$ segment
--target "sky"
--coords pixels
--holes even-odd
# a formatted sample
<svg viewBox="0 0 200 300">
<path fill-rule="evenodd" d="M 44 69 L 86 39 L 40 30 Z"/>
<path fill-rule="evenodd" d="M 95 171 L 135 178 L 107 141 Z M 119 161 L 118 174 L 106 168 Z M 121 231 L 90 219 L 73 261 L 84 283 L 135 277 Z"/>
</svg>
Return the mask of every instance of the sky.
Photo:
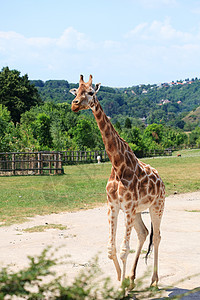
<svg viewBox="0 0 200 300">
<path fill-rule="evenodd" d="M 94 83 L 101 82 L 103 86 L 126 87 L 141 84 L 168 82 L 182 79 L 200 77 L 200 0 L 103 0 L 99 1 L 87 0 L 0 0 L 0 69 L 7 66 L 11 69 L 16 69 L 20 71 L 21 75 L 28 74 L 29 79 L 40 79 L 44 81 L 52 79 L 63 79 L 73 83 L 78 82 L 80 74 L 84 74 L 85 82 L 92 73 Z"/>
</svg>

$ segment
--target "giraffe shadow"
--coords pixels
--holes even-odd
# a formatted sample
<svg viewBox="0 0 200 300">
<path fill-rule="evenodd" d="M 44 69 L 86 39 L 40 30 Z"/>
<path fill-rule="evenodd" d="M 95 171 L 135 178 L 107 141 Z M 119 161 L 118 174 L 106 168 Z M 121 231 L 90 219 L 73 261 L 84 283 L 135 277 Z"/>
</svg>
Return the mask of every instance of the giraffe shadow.
<svg viewBox="0 0 200 300">
<path fill-rule="evenodd" d="M 191 290 L 178 288 L 174 287 L 175 288 L 166 289 L 167 292 L 170 292 L 168 296 L 167 297 L 155 298 L 151 300 L 154 300 L 159 299 L 163 300 L 172 298 L 172 299 L 189 300 L 200 299 L 200 287 L 198 287 L 194 290 L 198 289 L 197 290 L 196 292 L 191 292 Z"/>
</svg>

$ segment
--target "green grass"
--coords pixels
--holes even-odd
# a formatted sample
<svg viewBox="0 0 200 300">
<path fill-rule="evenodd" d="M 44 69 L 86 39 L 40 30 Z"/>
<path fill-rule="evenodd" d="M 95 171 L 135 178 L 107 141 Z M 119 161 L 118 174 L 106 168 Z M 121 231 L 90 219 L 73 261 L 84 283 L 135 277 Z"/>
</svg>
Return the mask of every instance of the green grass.
<svg viewBox="0 0 200 300">
<path fill-rule="evenodd" d="M 172 156 L 178 156 L 176 155 L 181 154 L 181 157 L 187 157 L 200 156 L 200 149 L 186 149 L 182 150 L 174 151 L 172 154 Z"/>
<path fill-rule="evenodd" d="M 99 165 L 98 164 L 69 166 L 65 167 L 65 174 L 61 176 L 24 176 L 2 177 L 0 179 L 0 193 L 1 197 L 0 208 L 0 221 L 7 225 L 18 222 L 23 222 L 27 217 L 31 217 L 38 214 L 41 215 L 53 213 L 58 213 L 62 211 L 72 211 L 83 208 L 93 207 L 100 203 L 105 203 L 106 199 L 105 188 L 108 176 L 109 176 L 111 165 L 107 163 Z"/>
<path fill-rule="evenodd" d="M 167 157 L 151 159 L 143 159 L 144 163 L 148 163 L 157 169 L 165 184 L 166 190 L 166 195 L 168 196 L 174 193 L 174 192 L 181 193 L 191 192 L 195 191 L 200 190 L 200 156 L 184 156 L 179 157 Z"/>
<path fill-rule="evenodd" d="M 69 166 L 65 167 L 65 174 L 58 176 L 24 176 L 0 177 L 0 193 L 1 197 L 0 208 L 0 222 L 4 225 L 8 225 L 13 223 L 22 222 L 28 217 L 53 213 L 58 213 L 64 211 L 72 211 L 80 209 L 84 209 L 94 207 L 106 202 L 106 198 L 105 187 L 110 174 L 111 166 L 110 162 L 105 164 L 96 164 Z M 200 190 L 200 155 L 188 156 L 189 155 L 179 157 L 166 157 L 151 159 L 143 159 L 142 161 L 151 165 L 158 170 L 166 186 L 166 194 L 169 195 L 175 192 L 180 193 L 190 192 Z"/>
</svg>

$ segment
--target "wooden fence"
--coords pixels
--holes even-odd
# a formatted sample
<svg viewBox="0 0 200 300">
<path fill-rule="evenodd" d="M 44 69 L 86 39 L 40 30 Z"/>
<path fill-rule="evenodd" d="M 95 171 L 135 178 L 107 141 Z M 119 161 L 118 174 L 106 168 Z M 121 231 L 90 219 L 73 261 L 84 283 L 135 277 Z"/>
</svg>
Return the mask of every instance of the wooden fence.
<svg viewBox="0 0 200 300">
<path fill-rule="evenodd" d="M 0 153 L 0 175 L 45 175 L 50 174 L 54 175 L 63 173 L 62 160 L 62 153 L 58 152 L 9 152 L 5 153 Z"/>
<path fill-rule="evenodd" d="M 97 162 L 98 160 L 98 156 L 100 156 L 101 163 L 102 162 L 110 161 L 109 160 L 108 156 L 105 150 L 100 150 L 98 151 L 61 151 L 62 155 L 63 164 L 67 165 L 81 163 L 86 163 Z M 171 149 L 167 149 L 165 150 L 159 150 L 145 151 L 141 151 L 135 152 L 135 153 L 138 158 L 145 157 L 165 156 L 170 156 L 172 155 L 172 151 Z"/>
<path fill-rule="evenodd" d="M 146 157 L 150 157 L 165 156 L 172 156 L 172 149 L 166 149 L 162 150 L 154 150 L 144 151 L 140 154 L 142 155 L 138 155 L 139 158 Z M 135 153 L 136 155 L 138 154 L 136 153 Z"/>
<path fill-rule="evenodd" d="M 81 163 L 85 163 L 98 162 L 99 156 L 101 162 L 109 161 L 108 155 L 105 150 L 100 150 L 98 151 L 66 151 L 52 152 L 48 151 L 38 152 L 10 152 L 0 153 L 0 175 L 26 175 L 59 174 L 63 174 L 63 165 L 67 165 Z M 177 148 L 172 149 L 170 148 L 163 150 L 139 151 L 134 152 L 138 158 L 144 157 L 167 156 L 171 156 L 173 151 L 178 150 Z M 180 150 L 186 147 L 182 147 L 178 149 Z"/>
<path fill-rule="evenodd" d="M 100 150 L 96 151 L 61 151 L 62 155 L 62 159 L 64 164 L 69 165 L 67 164 L 85 163 L 98 162 L 98 157 L 100 157 L 101 162 L 109 161 L 108 155 L 107 154 L 105 150 Z"/>
</svg>

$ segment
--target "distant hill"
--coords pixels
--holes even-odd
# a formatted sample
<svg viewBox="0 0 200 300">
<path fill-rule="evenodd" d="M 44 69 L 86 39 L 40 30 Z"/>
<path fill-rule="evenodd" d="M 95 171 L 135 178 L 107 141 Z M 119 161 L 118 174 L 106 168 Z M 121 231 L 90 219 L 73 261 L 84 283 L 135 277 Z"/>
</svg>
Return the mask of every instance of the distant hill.
<svg viewBox="0 0 200 300">
<path fill-rule="evenodd" d="M 126 88 L 115 88 L 102 86 L 98 94 L 98 98 L 102 105 L 107 115 L 111 117 L 113 122 L 124 122 L 125 118 L 129 117 L 131 121 L 138 120 L 146 124 L 157 123 L 169 124 L 183 129 L 186 121 L 187 123 L 187 114 L 192 111 L 190 118 L 196 108 L 200 106 L 200 80 L 196 78 L 196 79 L 166 83 L 149 85 L 139 85 Z M 65 80 L 49 80 L 45 82 L 38 80 L 31 81 L 37 88 L 43 101 L 52 101 L 56 103 L 60 103 L 64 102 L 71 103 L 74 96 L 69 93 L 70 88 L 78 87 L 78 83 L 70 83 Z"/>
<path fill-rule="evenodd" d="M 200 124 L 200 106 L 196 108 L 196 109 L 192 111 L 183 118 L 183 120 L 187 123 L 189 122 L 193 124 L 196 123 L 196 124 Z"/>
</svg>

